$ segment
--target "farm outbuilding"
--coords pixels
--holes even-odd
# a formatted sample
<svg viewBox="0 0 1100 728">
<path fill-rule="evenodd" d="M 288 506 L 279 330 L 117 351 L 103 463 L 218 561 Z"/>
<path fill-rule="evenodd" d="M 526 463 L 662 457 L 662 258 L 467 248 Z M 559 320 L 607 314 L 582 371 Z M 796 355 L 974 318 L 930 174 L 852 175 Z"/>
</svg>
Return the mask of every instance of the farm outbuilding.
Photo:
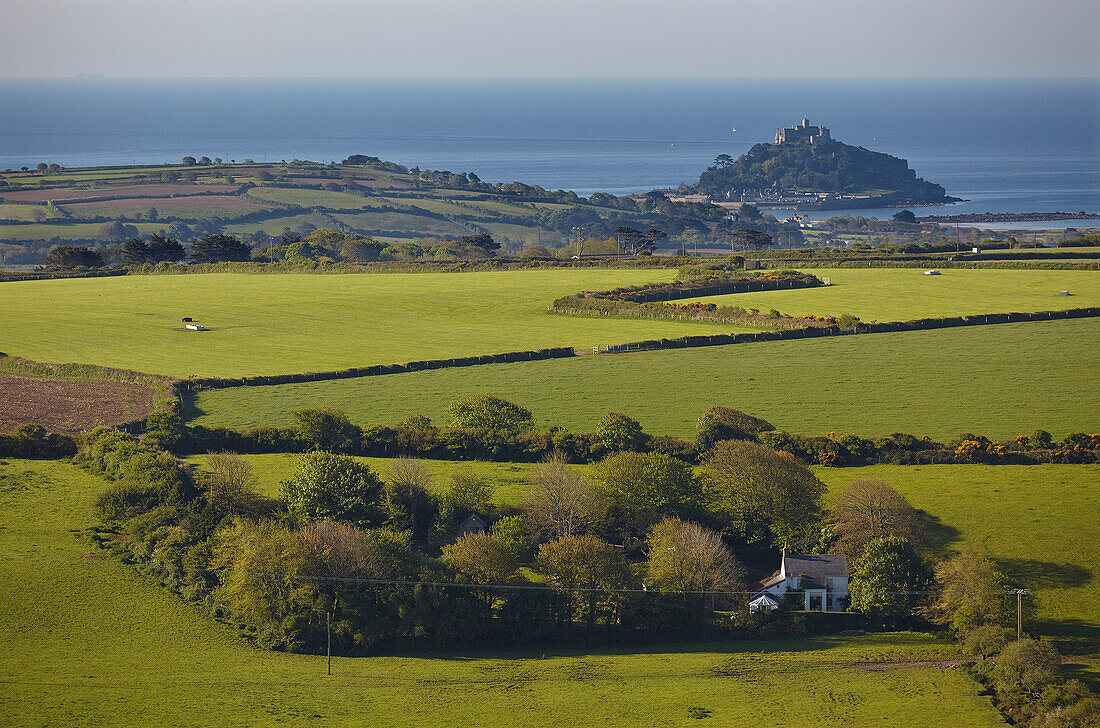
<svg viewBox="0 0 1100 728">
<path fill-rule="evenodd" d="M 487 523 L 481 517 L 476 514 L 472 514 L 463 521 L 460 526 L 460 531 L 462 536 L 472 535 L 485 533 L 487 529 Z"/>
</svg>

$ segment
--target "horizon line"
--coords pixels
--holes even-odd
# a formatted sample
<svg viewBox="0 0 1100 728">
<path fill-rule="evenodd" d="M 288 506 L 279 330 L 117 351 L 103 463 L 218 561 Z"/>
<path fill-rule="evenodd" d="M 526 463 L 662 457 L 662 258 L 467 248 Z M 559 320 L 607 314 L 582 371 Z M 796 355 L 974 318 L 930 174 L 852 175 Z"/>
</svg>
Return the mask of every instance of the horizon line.
<svg viewBox="0 0 1100 728">
<path fill-rule="evenodd" d="M 14 76 L 0 75 L 0 80 L 158 80 L 367 80 L 771 80 L 996 80 L 1089 80 L 1100 81 L 1100 75 L 1063 75 L 1041 74 L 1009 75 L 830 75 L 705 75 L 681 74 L 657 75 L 565 75 L 543 74 L 513 75 L 314 75 L 252 76 L 214 75 L 194 76 L 172 75 L 161 76 L 111 75 L 94 72 L 80 72 L 66 75 L 26 76 Z"/>
</svg>

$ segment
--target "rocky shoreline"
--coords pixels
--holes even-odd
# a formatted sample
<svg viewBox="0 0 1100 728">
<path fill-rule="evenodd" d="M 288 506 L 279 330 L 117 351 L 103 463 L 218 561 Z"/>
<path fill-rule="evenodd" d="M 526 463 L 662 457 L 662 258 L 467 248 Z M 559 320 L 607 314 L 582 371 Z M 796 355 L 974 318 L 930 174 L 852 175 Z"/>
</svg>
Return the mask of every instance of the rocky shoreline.
<svg viewBox="0 0 1100 728">
<path fill-rule="evenodd" d="M 1082 220 L 1100 220 L 1100 213 L 1090 213 L 1081 211 L 1076 213 L 1059 212 L 1003 213 L 978 213 L 951 215 L 930 215 L 920 216 L 916 218 L 918 222 L 951 223 L 970 223 L 1025 222 L 1037 222 L 1081 219 Z"/>
</svg>

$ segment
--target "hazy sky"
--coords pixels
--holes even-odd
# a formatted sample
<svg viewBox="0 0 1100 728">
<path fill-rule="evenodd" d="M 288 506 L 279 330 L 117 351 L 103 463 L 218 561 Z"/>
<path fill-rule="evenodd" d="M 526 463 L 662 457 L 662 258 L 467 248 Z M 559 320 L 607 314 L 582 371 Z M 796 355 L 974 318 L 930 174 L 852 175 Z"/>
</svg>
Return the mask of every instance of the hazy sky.
<svg viewBox="0 0 1100 728">
<path fill-rule="evenodd" d="M 607 0 L 0 0 L 0 77 L 71 76 L 78 73 L 147 77 L 269 76 L 1094 76 L 1100 76 L 1096 41 L 1100 33 L 1100 1 L 1079 0 Z"/>
</svg>

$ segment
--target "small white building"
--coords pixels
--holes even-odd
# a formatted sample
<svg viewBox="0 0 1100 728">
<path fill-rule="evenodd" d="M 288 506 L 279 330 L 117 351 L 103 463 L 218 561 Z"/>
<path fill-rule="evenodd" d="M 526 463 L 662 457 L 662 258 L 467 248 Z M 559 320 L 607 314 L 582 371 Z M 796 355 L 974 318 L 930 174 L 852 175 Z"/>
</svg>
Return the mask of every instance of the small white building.
<svg viewBox="0 0 1100 728">
<path fill-rule="evenodd" d="M 762 583 L 762 590 L 753 595 L 749 602 L 750 612 L 771 611 L 779 607 L 788 592 L 801 592 L 803 596 L 803 608 L 808 611 L 842 612 L 846 610 L 848 601 L 848 567 L 845 555 L 821 554 L 793 554 L 784 546 L 782 553 L 780 569 Z"/>
</svg>

